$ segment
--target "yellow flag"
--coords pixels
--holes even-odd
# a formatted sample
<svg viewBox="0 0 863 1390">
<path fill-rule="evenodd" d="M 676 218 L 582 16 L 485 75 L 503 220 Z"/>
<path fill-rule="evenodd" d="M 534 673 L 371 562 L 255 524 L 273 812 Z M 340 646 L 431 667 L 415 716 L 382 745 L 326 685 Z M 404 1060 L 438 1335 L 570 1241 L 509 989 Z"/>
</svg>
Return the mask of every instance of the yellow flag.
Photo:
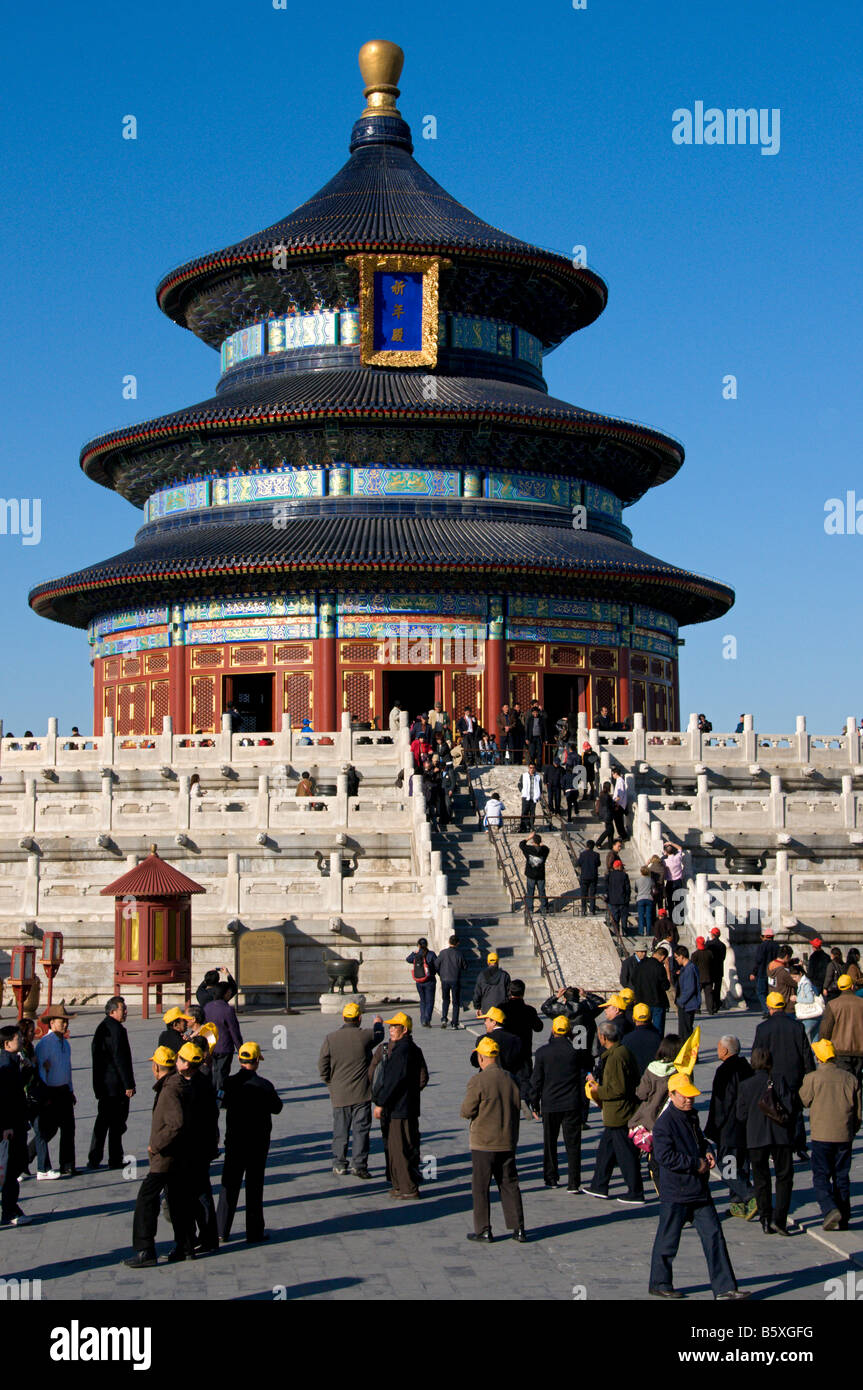
<svg viewBox="0 0 863 1390">
<path fill-rule="evenodd" d="M 691 1078 L 697 1061 L 701 1034 L 700 1035 L 700 1025 L 695 1027 L 693 1031 L 681 1048 L 674 1060 L 674 1065 L 678 1072 L 686 1074 Z"/>
</svg>

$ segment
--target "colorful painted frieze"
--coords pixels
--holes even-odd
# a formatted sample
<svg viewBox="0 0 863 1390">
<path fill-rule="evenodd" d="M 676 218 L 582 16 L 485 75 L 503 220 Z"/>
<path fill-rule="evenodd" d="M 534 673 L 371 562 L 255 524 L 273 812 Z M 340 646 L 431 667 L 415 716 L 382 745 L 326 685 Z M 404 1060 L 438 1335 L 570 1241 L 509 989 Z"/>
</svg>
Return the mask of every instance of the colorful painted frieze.
<svg viewBox="0 0 863 1390">
<path fill-rule="evenodd" d="M 637 627 L 660 630 L 676 636 L 678 631 L 678 624 L 673 618 L 666 614 L 643 606 L 633 605 L 632 612 L 633 622 Z"/>
<path fill-rule="evenodd" d="M 291 640 L 299 638 L 315 638 L 317 634 L 316 620 L 298 619 L 288 619 L 280 623 L 214 624 L 194 625 L 189 627 L 186 633 L 186 644 L 190 645 Z"/>
<path fill-rule="evenodd" d="M 363 615 L 418 614 L 452 614 L 460 617 L 471 616 L 481 622 L 485 621 L 487 604 L 485 598 L 479 595 L 431 593 L 369 593 L 340 591 L 338 595 L 338 613 L 343 616 L 353 614 Z"/>
<path fill-rule="evenodd" d="M 316 609 L 314 593 L 296 593 L 291 595 L 258 598 L 212 599 L 190 602 L 183 605 L 183 620 L 196 622 L 215 620 L 291 616 L 314 616 Z"/>
<path fill-rule="evenodd" d="M 559 597 L 541 597 L 518 595 L 512 595 L 508 600 L 510 619 L 529 618 L 572 618 L 614 624 L 621 622 L 625 611 L 621 605 L 596 601 L 570 599 Z"/>
<path fill-rule="evenodd" d="M 566 508 L 570 507 L 570 487 L 569 480 L 564 478 L 532 475 L 490 474 L 486 481 L 487 485 L 486 494 L 490 499 L 510 501 L 529 501 Z"/>
<path fill-rule="evenodd" d="M 420 470 L 373 468 L 354 468 L 351 472 L 352 494 L 358 496 L 397 496 L 458 497 L 460 476 L 457 472 L 440 472 L 436 470 Z"/>
<path fill-rule="evenodd" d="M 133 610 L 128 610 L 99 618 L 89 625 L 92 638 L 99 639 L 110 633 L 131 628 L 148 628 L 166 625 L 169 620 L 169 610 L 166 605 Z"/>
<path fill-rule="evenodd" d="M 167 632 L 131 635 L 125 638 L 107 639 L 97 644 L 97 656 L 104 657 L 133 653 L 140 650 L 150 650 L 170 647 L 170 638 Z"/>
</svg>

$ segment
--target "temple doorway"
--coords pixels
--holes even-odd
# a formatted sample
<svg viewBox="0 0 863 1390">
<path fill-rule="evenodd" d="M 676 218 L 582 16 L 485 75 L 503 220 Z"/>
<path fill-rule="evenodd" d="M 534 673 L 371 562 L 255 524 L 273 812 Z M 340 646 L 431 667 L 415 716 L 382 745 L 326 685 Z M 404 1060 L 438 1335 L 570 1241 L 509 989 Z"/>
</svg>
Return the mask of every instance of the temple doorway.
<svg viewBox="0 0 863 1390">
<path fill-rule="evenodd" d="M 274 676 L 270 674 L 244 674 L 223 677 L 223 711 L 227 713 L 234 709 L 233 732 L 240 733 L 273 732 L 273 694 Z"/>
<path fill-rule="evenodd" d="M 543 678 L 543 701 L 548 721 L 549 736 L 553 736 L 556 723 L 562 717 L 572 716 L 573 723 L 577 723 L 577 716 L 579 708 L 579 695 L 583 697 L 585 688 L 585 678 L 580 676 L 559 674 L 546 674 Z"/>
<path fill-rule="evenodd" d="M 383 673 L 383 701 L 382 726 L 386 723 L 391 708 L 396 700 L 400 701 L 403 709 L 407 710 L 411 722 L 419 714 L 431 710 L 436 700 L 442 699 L 442 672 L 426 669 L 389 670 Z"/>
</svg>

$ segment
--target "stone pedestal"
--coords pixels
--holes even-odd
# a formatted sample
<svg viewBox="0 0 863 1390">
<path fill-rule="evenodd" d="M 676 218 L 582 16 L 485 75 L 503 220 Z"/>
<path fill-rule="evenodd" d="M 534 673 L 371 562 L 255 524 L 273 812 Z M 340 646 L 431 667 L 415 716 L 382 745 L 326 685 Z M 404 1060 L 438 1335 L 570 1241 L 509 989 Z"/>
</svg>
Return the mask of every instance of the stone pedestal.
<svg viewBox="0 0 863 1390">
<path fill-rule="evenodd" d="M 366 997 L 363 993 L 354 994 L 346 992 L 342 994 L 337 992 L 327 992 L 321 995 L 319 1000 L 321 1013 L 327 1015 L 336 1015 L 341 1016 L 343 1009 L 347 1003 L 356 1003 L 363 1012 L 366 1006 Z"/>
</svg>

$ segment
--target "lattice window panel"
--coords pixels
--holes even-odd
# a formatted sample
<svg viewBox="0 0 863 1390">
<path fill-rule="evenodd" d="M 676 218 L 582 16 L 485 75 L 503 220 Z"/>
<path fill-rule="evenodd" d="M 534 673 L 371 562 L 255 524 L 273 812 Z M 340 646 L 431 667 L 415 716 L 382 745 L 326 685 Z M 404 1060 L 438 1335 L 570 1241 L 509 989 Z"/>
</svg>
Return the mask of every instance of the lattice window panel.
<svg viewBox="0 0 863 1390">
<path fill-rule="evenodd" d="M 373 688 L 373 680 L 371 672 L 343 672 L 343 708 L 347 709 L 355 719 L 365 722 L 372 719 L 374 711 Z"/>
<path fill-rule="evenodd" d="M 665 676 L 665 667 L 663 662 L 658 660 L 651 660 L 651 675 L 655 677 L 664 678 Z"/>
<path fill-rule="evenodd" d="M 220 647 L 196 647 L 192 653 L 192 667 L 197 669 L 206 668 L 221 667 L 224 663 L 224 649 Z"/>
<path fill-rule="evenodd" d="M 142 660 L 138 657 L 123 658 L 123 668 L 122 673 L 124 677 L 138 676 L 143 674 L 143 665 Z"/>
<path fill-rule="evenodd" d="M 149 733 L 148 717 L 147 685 L 143 682 L 131 684 L 122 684 L 117 687 L 117 725 L 116 732 L 121 735 Z"/>
<path fill-rule="evenodd" d="M 121 674 L 121 660 L 117 657 L 105 659 L 103 667 L 103 674 L 105 681 L 110 681 L 117 680 Z"/>
<path fill-rule="evenodd" d="M 170 715 L 170 683 L 166 681 L 153 681 L 150 687 L 150 732 L 161 734 L 163 726 L 163 717 Z"/>
<path fill-rule="evenodd" d="M 103 718 L 114 718 L 115 714 L 116 698 L 116 687 L 112 686 L 103 689 Z"/>
<path fill-rule="evenodd" d="M 507 658 L 509 662 L 522 663 L 531 663 L 536 662 L 539 658 L 539 650 L 535 644 L 521 643 L 516 643 L 509 646 Z"/>
<path fill-rule="evenodd" d="M 259 646 L 248 646 L 232 647 L 231 652 L 231 666 L 236 667 L 259 666 L 265 665 L 267 660 L 267 649 L 265 645 Z"/>
<path fill-rule="evenodd" d="M 643 674 L 646 674 L 648 669 L 648 663 L 645 657 L 633 654 L 630 658 L 630 667 L 631 671 Z"/>
<path fill-rule="evenodd" d="M 342 642 L 341 651 L 341 661 L 377 662 L 379 657 L 378 643 L 373 641 L 361 642 Z"/>
<path fill-rule="evenodd" d="M 633 713 L 645 714 L 647 706 L 646 691 L 646 687 L 644 681 L 633 681 L 631 686 L 632 696 L 632 705 Z"/>
<path fill-rule="evenodd" d="M 293 663 L 303 663 L 310 662 L 312 658 L 310 645 L 303 643 L 288 643 L 275 646 L 274 657 L 276 664 Z"/>
<path fill-rule="evenodd" d="M 603 648 L 591 649 L 590 656 L 590 663 L 593 668 L 601 670 L 615 670 L 617 667 L 617 653 L 608 649 Z"/>
<path fill-rule="evenodd" d="M 148 654 L 146 658 L 146 668 L 147 674 L 161 675 L 167 673 L 169 669 L 170 660 L 168 651 L 156 651 Z"/>
<path fill-rule="evenodd" d="M 551 653 L 551 666 L 576 667 L 584 667 L 584 649 L 576 647 L 553 647 Z"/>
<path fill-rule="evenodd" d="M 199 676 L 192 679 L 191 685 L 192 701 L 192 729 L 204 732 L 212 732 L 215 724 L 216 696 L 215 678 L 207 676 Z"/>
<path fill-rule="evenodd" d="M 659 730 L 668 729 L 668 714 L 667 691 L 664 686 L 650 686 L 651 702 L 653 713 L 653 728 Z"/>
<path fill-rule="evenodd" d="M 617 717 L 616 708 L 616 681 L 609 677 L 596 677 L 592 679 L 593 691 L 593 711 L 597 715 L 603 706 L 607 706 L 612 722 L 616 722 Z"/>
<path fill-rule="evenodd" d="M 455 672 L 452 679 L 453 701 L 453 716 L 455 720 L 461 717 L 465 708 L 470 707 L 476 717 L 481 717 L 481 682 L 479 676 L 466 672 Z"/>
<path fill-rule="evenodd" d="M 313 678 L 309 672 L 285 672 L 283 679 L 283 710 L 290 714 L 293 727 L 300 727 L 303 719 L 307 717 L 314 723 L 313 689 Z"/>
<path fill-rule="evenodd" d="M 520 704 L 522 715 L 529 709 L 532 700 L 536 697 L 537 681 L 535 673 L 522 673 L 510 675 L 511 702 Z"/>
</svg>

